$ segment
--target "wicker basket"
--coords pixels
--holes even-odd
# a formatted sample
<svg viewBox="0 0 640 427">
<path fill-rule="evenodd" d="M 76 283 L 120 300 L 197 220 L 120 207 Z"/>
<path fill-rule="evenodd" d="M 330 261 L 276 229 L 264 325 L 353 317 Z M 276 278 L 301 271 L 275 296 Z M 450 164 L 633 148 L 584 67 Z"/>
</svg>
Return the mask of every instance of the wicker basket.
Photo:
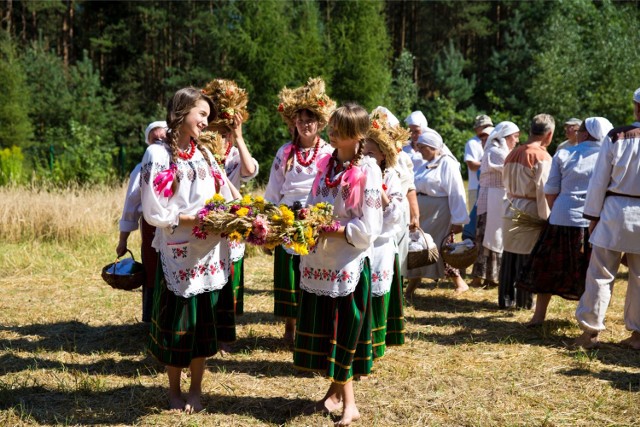
<svg viewBox="0 0 640 427">
<path fill-rule="evenodd" d="M 133 273 L 125 275 L 115 274 L 117 264 L 119 259 L 117 258 L 115 262 L 103 267 L 101 276 L 105 282 L 115 289 L 128 290 L 133 290 L 143 285 L 145 281 L 145 273 L 142 263 L 136 262 L 132 253 L 129 249 L 128 251 L 134 261 Z"/>
<path fill-rule="evenodd" d="M 424 249 L 420 251 L 409 251 L 407 257 L 407 269 L 412 269 L 419 268 L 433 264 L 437 262 L 439 258 L 439 254 L 437 248 L 432 248 L 430 249 Z M 416 228 L 422 233 L 425 243 L 427 240 L 424 232 L 420 227 Z"/>
<path fill-rule="evenodd" d="M 453 241 L 453 234 L 445 236 L 440 247 L 440 253 L 445 263 L 456 269 L 465 269 L 474 263 L 478 256 L 478 246 L 474 243 L 473 247 L 461 253 L 450 253 L 453 249 L 450 245 Z M 450 238 L 450 242 L 446 241 Z"/>
</svg>

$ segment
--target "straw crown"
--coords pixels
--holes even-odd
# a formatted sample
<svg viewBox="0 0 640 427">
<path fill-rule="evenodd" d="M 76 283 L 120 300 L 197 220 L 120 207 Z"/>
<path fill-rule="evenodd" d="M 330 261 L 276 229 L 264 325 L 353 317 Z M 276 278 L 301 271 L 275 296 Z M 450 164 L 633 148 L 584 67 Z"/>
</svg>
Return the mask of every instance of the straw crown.
<svg viewBox="0 0 640 427">
<path fill-rule="evenodd" d="M 301 110 L 308 110 L 318 117 L 318 131 L 322 130 L 328 123 L 331 114 L 336 106 L 335 102 L 325 94 L 325 81 L 321 78 L 310 78 L 305 86 L 302 86 L 295 89 L 283 88 L 279 94 L 279 100 L 278 111 L 288 126 L 295 126 L 296 113 Z"/>
<path fill-rule="evenodd" d="M 225 132 L 234 127 L 234 116 L 236 112 L 241 113 L 244 122 L 248 121 L 249 115 L 247 110 L 248 96 L 245 90 L 238 87 L 234 81 L 223 79 L 214 79 L 207 84 L 202 91 L 206 95 L 210 97 L 216 106 L 219 112 L 218 117 L 209 123 L 208 129 L 219 132 Z"/>
</svg>

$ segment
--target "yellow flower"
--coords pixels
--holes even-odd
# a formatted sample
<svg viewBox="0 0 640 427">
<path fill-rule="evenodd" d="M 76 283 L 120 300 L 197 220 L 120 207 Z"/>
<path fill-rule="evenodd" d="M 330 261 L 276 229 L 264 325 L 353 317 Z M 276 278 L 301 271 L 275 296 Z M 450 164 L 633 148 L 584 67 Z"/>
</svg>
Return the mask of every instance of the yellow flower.
<svg viewBox="0 0 640 427">
<path fill-rule="evenodd" d="M 236 231 L 234 231 L 227 236 L 229 240 L 236 242 L 240 242 L 242 239 L 242 235 Z"/>
<path fill-rule="evenodd" d="M 251 195 L 247 194 L 248 195 L 244 195 L 241 200 L 241 204 L 246 206 L 247 205 L 251 205 L 252 203 L 252 199 Z"/>
<path fill-rule="evenodd" d="M 223 203 L 225 202 L 225 198 L 221 194 L 217 193 L 213 196 L 213 202 L 219 203 Z"/>
<path fill-rule="evenodd" d="M 252 229 L 253 228 L 249 227 L 244 234 L 244 238 L 247 239 L 249 236 L 252 230 Z"/>
<path fill-rule="evenodd" d="M 243 207 L 236 211 L 236 215 L 240 217 L 243 217 L 247 215 L 250 209 Z"/>
<path fill-rule="evenodd" d="M 260 204 L 264 204 L 265 202 L 264 198 L 261 196 L 256 196 L 254 200 L 256 202 L 254 203 Z"/>
<path fill-rule="evenodd" d="M 292 248 L 297 254 L 302 255 L 308 255 L 308 250 L 306 245 L 300 243 L 294 242 L 291 246 L 292 246 Z"/>
<path fill-rule="evenodd" d="M 312 240 L 313 238 L 313 229 L 309 226 L 307 226 L 304 231 L 304 235 L 307 240 Z"/>
<path fill-rule="evenodd" d="M 286 205 L 282 205 L 281 204 L 280 209 L 282 213 L 282 218 L 286 225 L 293 225 L 294 219 L 295 221 L 295 216 L 294 212 L 289 209 Z"/>
</svg>

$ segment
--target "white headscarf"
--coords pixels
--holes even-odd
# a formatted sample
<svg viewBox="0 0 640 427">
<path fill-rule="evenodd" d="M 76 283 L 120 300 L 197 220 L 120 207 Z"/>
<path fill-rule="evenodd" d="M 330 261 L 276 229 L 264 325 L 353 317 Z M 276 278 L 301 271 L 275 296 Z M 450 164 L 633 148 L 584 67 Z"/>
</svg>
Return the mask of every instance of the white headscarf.
<svg viewBox="0 0 640 427">
<path fill-rule="evenodd" d="M 409 126 L 414 125 L 419 126 L 424 133 L 428 128 L 428 123 L 426 118 L 421 111 L 414 111 L 405 119 L 405 123 Z"/>
<path fill-rule="evenodd" d="M 386 115 L 387 119 L 387 122 L 390 127 L 394 127 L 398 125 L 399 125 L 399 121 L 393 113 L 385 107 L 383 106 L 377 106 L 372 112 L 372 114 L 376 112 L 380 112 L 382 114 Z"/>
<path fill-rule="evenodd" d="M 585 120 L 585 126 L 588 133 L 593 137 L 600 143 L 601 143 L 606 136 L 613 127 L 613 126 L 608 119 L 601 117 L 590 117 Z"/>
<path fill-rule="evenodd" d="M 636 103 L 640 103 L 640 88 L 638 88 L 634 93 L 633 99 Z"/>
<path fill-rule="evenodd" d="M 520 131 L 516 124 L 507 120 L 502 122 L 498 123 L 487 139 L 485 146 L 487 149 L 492 146 L 499 147 L 504 150 L 508 151 L 509 149 L 506 143 L 505 137 Z"/>
<path fill-rule="evenodd" d="M 151 123 L 150 123 L 145 130 L 144 134 L 145 136 L 145 144 L 149 144 L 148 138 L 149 134 L 153 129 L 161 127 L 166 129 L 167 125 L 166 121 L 155 121 Z"/>
<path fill-rule="evenodd" d="M 441 136 L 438 132 L 431 128 L 426 128 L 423 132 L 418 138 L 416 144 L 429 146 L 440 151 L 443 156 L 449 156 L 457 162 L 458 161 L 448 147 L 445 145 Z"/>
</svg>

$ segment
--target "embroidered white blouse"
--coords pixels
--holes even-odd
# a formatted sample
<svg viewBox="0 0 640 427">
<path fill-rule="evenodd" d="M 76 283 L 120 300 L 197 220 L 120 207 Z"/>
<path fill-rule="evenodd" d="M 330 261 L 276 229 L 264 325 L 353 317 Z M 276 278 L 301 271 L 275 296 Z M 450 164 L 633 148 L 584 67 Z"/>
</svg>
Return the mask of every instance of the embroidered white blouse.
<svg viewBox="0 0 640 427">
<path fill-rule="evenodd" d="M 404 211 L 403 209 L 405 197 L 402 191 L 402 185 L 395 169 L 387 169 L 384 175 L 383 182 L 386 187 L 385 192 L 391 202 L 383 210 L 383 221 L 381 234 L 375 241 L 373 247 L 373 253 L 370 261 L 371 267 L 371 288 L 372 296 L 381 296 L 389 292 L 391 287 L 394 272 L 395 256 L 398 251 L 397 244 L 395 238 L 399 229 L 403 226 L 404 220 Z"/>
<path fill-rule="evenodd" d="M 322 176 L 319 182 L 316 195 L 310 194 L 308 205 L 324 202 L 334 205 L 334 216 L 345 229 L 345 237 L 330 237 L 320 238 L 317 247 L 308 255 L 300 257 L 300 268 L 301 274 L 300 285 L 303 290 L 314 294 L 333 297 L 342 297 L 352 293 L 359 281 L 365 259 L 371 256 L 372 244 L 381 233 L 383 220 L 383 214 L 381 197 L 382 185 L 381 171 L 373 159 L 366 157 L 360 160 L 360 168 L 366 177 L 364 186 L 361 190 L 359 206 L 347 207 L 346 202 L 349 195 L 349 187 L 341 184 L 334 188 L 327 187 Z"/>
<path fill-rule="evenodd" d="M 315 161 L 308 166 L 302 166 L 298 162 L 291 142 L 286 143 L 278 150 L 272 164 L 269 180 L 266 188 L 264 198 L 269 202 L 276 204 L 284 204 L 290 206 L 296 201 L 299 201 L 303 206 L 307 204 L 307 199 L 311 190 L 314 180 L 318 172 L 317 165 L 317 160 L 325 154 L 329 154 L 333 153 L 333 148 L 323 140 L 321 139 Z M 313 155 L 314 148 L 301 152 L 306 161 Z M 292 161 L 291 166 L 287 170 L 287 163 L 290 157 Z"/>
<path fill-rule="evenodd" d="M 169 290 L 181 297 L 190 297 L 201 293 L 220 289 L 226 284 L 229 274 L 229 250 L 225 240 L 219 236 L 211 233 L 204 239 L 198 239 L 192 235 L 192 228 L 179 223 L 179 214 L 195 215 L 216 192 L 216 181 L 218 181 L 219 192 L 227 201 L 232 199 L 230 184 L 225 174 L 210 154 L 211 168 L 206 162 L 201 152 L 197 148 L 192 159 L 187 161 L 180 159 L 176 161 L 177 170 L 175 177 L 178 183 L 172 196 L 165 197 L 154 190 L 153 183 L 156 176 L 170 167 L 170 154 L 165 144 L 155 144 L 148 147 L 143 158 L 141 174 L 141 193 L 143 214 L 146 221 L 157 228 L 152 245 L 159 252 L 162 266 Z M 218 178 L 214 178 L 214 171 Z"/>
<path fill-rule="evenodd" d="M 459 163 L 453 158 L 447 155 L 441 155 L 424 164 L 416 171 L 414 179 L 417 192 L 432 197 L 448 197 L 448 203 L 451 216 L 451 224 L 463 225 L 469 223 L 469 216 L 467 211 L 464 185 L 460 171 Z"/>
<path fill-rule="evenodd" d="M 230 182 L 231 182 L 238 190 L 243 182 L 247 182 L 256 177 L 259 171 L 259 166 L 257 161 L 252 156 L 251 160 L 255 168 L 255 172 L 248 176 L 242 176 L 241 171 L 241 161 L 239 149 L 233 145 L 225 161 L 225 171 Z M 235 262 L 239 260 L 243 257 L 245 250 L 245 244 L 240 242 L 233 241 L 229 241 L 230 258 L 231 262 Z"/>
</svg>

